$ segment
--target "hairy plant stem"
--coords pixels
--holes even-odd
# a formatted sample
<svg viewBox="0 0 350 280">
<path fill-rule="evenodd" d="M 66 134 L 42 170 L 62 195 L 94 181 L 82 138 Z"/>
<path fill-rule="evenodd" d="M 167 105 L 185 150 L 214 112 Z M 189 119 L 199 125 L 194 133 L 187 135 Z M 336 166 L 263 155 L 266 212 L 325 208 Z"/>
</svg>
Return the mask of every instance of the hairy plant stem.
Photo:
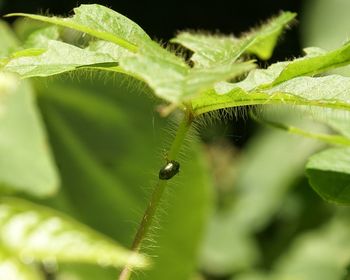
<svg viewBox="0 0 350 280">
<path fill-rule="evenodd" d="M 154 219 L 157 210 L 159 205 L 166 186 L 168 181 L 159 179 L 152 194 L 148 205 L 144 213 L 143 217 L 136 234 L 131 248 L 133 252 L 139 252 L 144 239 L 147 235 Z M 175 160 L 178 156 L 183 143 L 185 138 L 188 131 L 191 126 L 193 120 L 193 116 L 191 110 L 186 110 L 183 118 L 178 127 L 175 137 L 169 150 L 167 154 L 168 160 Z M 119 280 L 127 280 L 130 278 L 132 271 L 129 266 L 125 266 L 119 277 Z"/>
</svg>

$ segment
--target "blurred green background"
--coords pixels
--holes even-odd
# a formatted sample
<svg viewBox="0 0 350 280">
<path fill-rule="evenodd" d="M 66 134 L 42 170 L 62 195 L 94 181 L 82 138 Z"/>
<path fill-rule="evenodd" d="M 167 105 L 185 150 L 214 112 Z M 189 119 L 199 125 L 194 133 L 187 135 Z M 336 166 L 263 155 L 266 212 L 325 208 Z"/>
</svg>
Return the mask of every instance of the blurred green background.
<svg viewBox="0 0 350 280">
<path fill-rule="evenodd" d="M 189 142 L 181 159 L 181 173 L 169 187 L 157 221 L 157 228 L 149 239 L 146 250 L 150 256 L 156 256 L 152 270 L 135 273 L 135 279 L 172 280 L 341 280 L 350 279 L 346 269 L 350 263 L 350 224 L 348 208 L 326 203 L 310 188 L 304 174 L 304 164 L 309 156 L 324 147 L 321 143 L 259 126 L 239 112 L 237 118 L 213 122 L 199 121 L 197 134 Z M 161 102 L 152 97 L 149 88 L 121 75 L 82 72 L 48 79 L 37 79 L 24 86 L 23 91 L 32 91 L 36 99 L 37 114 L 43 123 L 60 179 L 60 191 L 49 199 L 36 199 L 24 194 L 22 196 L 66 213 L 129 247 L 157 176 L 159 165 L 164 159 L 163 151 L 171 140 L 176 115 L 166 119 L 160 118 L 155 109 Z M 239 34 L 282 10 L 290 10 L 299 14 L 298 21 L 284 36 L 270 62 L 300 56 L 303 47 L 314 46 L 330 49 L 335 48 L 348 40 L 350 31 L 350 2 L 346 0 L 271 1 L 218 1 L 214 3 L 177 1 L 97 1 L 129 17 L 145 29 L 153 38 L 168 40 L 179 29 L 199 29 Z M 46 279 L 69 280 L 116 279 L 116 271 L 98 266 L 62 264 L 52 273 L 46 272 Z M 36 12 L 67 14 L 77 5 L 76 1 L 13 1 L 2 0 L 0 4 L 1 15 L 11 12 Z M 10 19 L 20 40 L 24 40 L 32 26 Z M 300 116 L 294 121 L 309 125 Z M 342 69 L 342 74 L 348 75 L 348 69 Z"/>
</svg>

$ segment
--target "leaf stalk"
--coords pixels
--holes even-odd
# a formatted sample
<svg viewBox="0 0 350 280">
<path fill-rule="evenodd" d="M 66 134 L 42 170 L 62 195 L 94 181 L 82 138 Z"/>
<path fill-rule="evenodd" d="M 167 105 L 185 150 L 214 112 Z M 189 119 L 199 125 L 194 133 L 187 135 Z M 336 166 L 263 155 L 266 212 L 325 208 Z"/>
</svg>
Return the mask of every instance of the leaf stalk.
<svg viewBox="0 0 350 280">
<path fill-rule="evenodd" d="M 149 231 L 162 198 L 163 194 L 169 180 L 163 180 L 159 179 L 156 185 L 152 194 L 148 205 L 145 211 L 131 247 L 132 251 L 139 252 L 143 241 L 149 232 Z M 177 129 L 176 135 L 168 152 L 167 157 L 167 161 L 176 160 L 183 144 L 188 131 L 191 126 L 193 119 L 192 109 L 188 108 L 185 112 L 184 116 Z M 119 276 L 118 280 L 128 280 L 130 277 L 132 272 L 131 267 L 126 265 Z"/>
</svg>

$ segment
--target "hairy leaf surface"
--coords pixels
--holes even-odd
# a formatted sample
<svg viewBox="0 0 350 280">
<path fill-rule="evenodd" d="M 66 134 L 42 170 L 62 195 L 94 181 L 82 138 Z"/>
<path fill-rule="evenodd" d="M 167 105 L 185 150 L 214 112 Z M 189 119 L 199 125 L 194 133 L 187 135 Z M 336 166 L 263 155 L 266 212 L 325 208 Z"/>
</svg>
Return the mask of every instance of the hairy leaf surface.
<svg viewBox="0 0 350 280">
<path fill-rule="evenodd" d="M 49 17 L 34 14 L 16 13 L 10 14 L 7 16 L 22 16 L 45 22 L 70 28 L 83 32 L 100 39 L 112 42 L 125 48 L 134 51 L 136 51 L 138 43 L 150 40 L 147 34 L 134 22 L 122 15 L 106 7 L 95 4 L 86 5 L 86 4 L 74 9 L 74 16 L 69 18 Z"/>
<path fill-rule="evenodd" d="M 243 53 L 247 52 L 255 54 L 262 59 L 270 59 L 278 38 L 283 30 L 294 18 L 296 14 L 288 12 L 285 12 L 258 28 L 246 34 L 239 38 L 235 38 L 234 36 L 212 35 L 208 35 L 199 33 L 187 32 L 181 32 L 174 38 L 170 41 L 172 42 L 180 44 L 194 52 L 191 59 L 197 67 L 208 67 L 220 64 L 227 64 L 234 63 Z"/>
</svg>

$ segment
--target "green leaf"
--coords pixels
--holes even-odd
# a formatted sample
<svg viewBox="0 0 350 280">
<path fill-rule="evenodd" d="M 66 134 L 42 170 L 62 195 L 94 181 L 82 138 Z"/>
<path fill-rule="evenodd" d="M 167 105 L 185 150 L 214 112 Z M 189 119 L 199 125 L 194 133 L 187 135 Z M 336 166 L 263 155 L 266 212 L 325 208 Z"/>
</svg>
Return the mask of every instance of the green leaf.
<svg viewBox="0 0 350 280">
<path fill-rule="evenodd" d="M 87 50 L 101 54 L 104 54 L 112 57 L 116 62 L 120 61 L 120 59 L 128 54 L 128 51 L 117 45 L 113 43 L 106 41 L 98 40 L 94 40 L 96 41 L 91 41 L 89 45 L 86 49 Z"/>
<path fill-rule="evenodd" d="M 57 26 L 51 26 L 42 28 L 39 29 L 34 31 L 28 35 L 28 37 L 25 42 L 23 46 L 24 49 L 33 48 L 42 48 L 47 49 L 51 40 L 59 40 L 60 34 L 59 35 L 59 30 Z"/>
<path fill-rule="evenodd" d="M 227 64 L 235 62 L 239 56 L 246 52 L 254 53 L 255 54 L 262 59 L 269 59 L 276 44 L 278 38 L 286 25 L 292 21 L 297 14 L 286 12 L 271 20 L 266 24 L 239 38 L 236 38 L 232 36 L 212 35 L 208 35 L 199 33 L 181 32 L 174 38 L 170 41 L 172 42 L 180 44 L 194 52 L 191 58 L 197 67 L 208 67 L 221 64 Z"/>
<path fill-rule="evenodd" d="M 39 77 L 44 77 L 53 75 L 82 68 L 92 68 L 110 71 L 121 72 L 145 81 L 154 90 L 156 95 L 170 102 L 179 103 L 187 100 L 191 97 L 207 90 L 213 87 L 215 83 L 233 78 L 247 71 L 251 70 L 254 66 L 251 62 L 236 64 L 217 65 L 208 69 L 192 69 L 180 58 L 160 46 L 156 43 L 150 41 L 142 46 L 136 54 L 132 54 L 126 50 L 112 43 L 104 41 L 99 41 L 91 42 L 87 49 L 82 49 L 63 42 L 52 40 L 45 41 L 45 37 L 49 38 L 57 35 L 56 30 L 52 29 L 44 29 L 36 32 L 30 36 L 27 42 L 29 46 L 40 47 L 46 47 L 47 51 L 40 49 L 28 49 L 14 53 L 9 61 L 4 68 L 5 71 L 18 73 L 24 78 L 41 76 Z"/>
<path fill-rule="evenodd" d="M 350 204 L 350 148 L 343 149 L 337 148 L 332 149 L 329 149 L 316 154 L 310 158 L 306 166 L 306 173 L 313 188 L 320 196 L 328 201 L 344 204 Z"/>
<path fill-rule="evenodd" d="M 37 77 L 44 77 L 62 73 L 64 72 L 71 71 L 83 66 L 91 66 L 95 64 L 115 62 L 115 60 L 110 56 L 106 54 L 102 54 L 79 48 L 69 44 L 53 40 L 47 41 L 47 51 L 41 54 L 34 56 L 28 56 L 27 52 L 24 56 L 20 56 L 10 60 L 4 68 L 4 71 L 18 73 L 22 78 Z"/>
<path fill-rule="evenodd" d="M 199 97 L 194 99 L 192 103 L 196 115 L 219 109 L 232 107 L 262 104 L 260 105 L 276 104 L 303 105 L 316 106 L 326 108 L 342 109 L 349 110 L 350 108 L 349 102 L 350 98 L 349 92 L 350 88 L 350 79 L 337 75 L 331 75 L 323 77 L 299 77 L 287 81 L 269 89 L 264 89 L 255 88 L 256 84 L 268 79 L 268 73 L 255 72 L 242 82 L 234 84 L 222 83 L 216 86 L 216 91 L 209 91 Z"/>
<path fill-rule="evenodd" d="M 234 90 L 239 91 L 243 90 L 244 92 L 237 93 L 237 95 L 241 94 L 241 98 L 238 95 L 237 99 L 249 99 L 250 98 L 245 98 L 243 93 L 251 93 L 253 100 L 255 93 L 264 93 L 269 89 L 271 90 L 267 92 L 274 92 L 275 86 L 291 80 L 296 81 L 301 81 L 294 79 L 300 76 L 314 75 L 318 73 L 350 63 L 350 43 L 330 52 L 329 52 L 316 48 L 311 48 L 305 49 L 306 56 L 292 61 L 279 62 L 271 65 L 266 69 L 257 69 L 252 71 L 248 74 L 247 78 L 240 82 L 236 83 L 219 83 L 214 90 L 221 96 L 217 98 L 219 103 L 225 103 L 225 99 L 231 99 L 224 95 Z M 201 103 L 213 103 L 217 103 L 213 100 L 206 102 L 206 98 L 202 98 Z M 301 83 L 295 85 L 299 88 L 306 86 Z M 285 97 L 287 103 L 289 98 L 293 99 L 293 96 L 286 96 Z M 247 104 L 237 104 L 240 105 L 251 105 L 248 100 L 246 100 Z M 208 92 L 207 96 L 212 96 L 213 92 Z M 260 98 L 258 94 L 255 98 Z M 261 95 L 260 99 L 264 99 Z M 197 103 L 196 99 L 193 103 Z"/>
<path fill-rule="evenodd" d="M 103 40 L 112 42 L 131 51 L 136 51 L 139 44 L 150 40 L 147 34 L 135 23 L 124 16 L 112 10 L 100 5 L 94 4 L 82 5 L 79 7 L 74 9 L 74 16 L 69 18 L 49 17 L 34 14 L 16 13 L 10 14 L 7 16 L 22 16 L 66 27 L 86 33 L 92 36 Z"/>
<path fill-rule="evenodd" d="M 0 208 L 0 222 L 1 226 L 0 235 L 0 239 L 7 248 L 18 255 L 38 261 L 46 261 L 52 259 L 59 262 L 79 262 L 113 266 L 118 267 L 127 264 L 137 267 L 145 267 L 146 261 L 142 256 L 129 252 L 111 240 L 81 224 L 50 209 L 45 207 L 33 204 L 23 200 L 11 198 L 2 198 Z"/>
<path fill-rule="evenodd" d="M 147 82 L 157 95 L 170 101 L 171 102 L 178 102 L 183 94 L 183 81 L 189 70 L 189 68 L 182 59 L 169 52 L 154 42 L 152 42 L 140 48 L 139 52 L 134 55 L 126 57 L 120 61 L 120 65 L 122 68 Z"/>
<path fill-rule="evenodd" d="M 24 263 L 14 256 L 7 252 L 2 248 L 0 250 L 0 279 L 17 280 L 44 280 L 43 276 L 39 274 L 39 272 L 29 265 L 24 264 Z"/>
<path fill-rule="evenodd" d="M 171 42 L 180 44 L 194 52 L 191 59 L 197 67 L 208 67 L 224 63 L 232 63 L 238 58 L 239 54 L 239 48 L 242 43 L 239 39 L 232 36 L 214 35 L 208 35 L 199 33 L 185 32 L 180 32 L 176 37 L 171 40 Z"/>
<path fill-rule="evenodd" d="M 12 76 L 8 74 L 4 74 L 0 72 L 0 84 L 4 85 L 2 78 L 8 83 L 12 80 L 15 84 L 15 89 L 4 96 L 0 97 L 2 111 L 0 118 L 0 183 L 1 189 L 12 192 L 17 191 L 41 197 L 51 195 L 57 191 L 58 187 L 58 177 L 45 136 L 40 118 L 39 118 L 33 98 L 32 91 L 28 83 L 18 81 Z"/>
<path fill-rule="evenodd" d="M 314 56 L 306 56 L 305 58 L 297 59 L 287 65 L 283 70 L 273 82 L 272 85 L 275 85 L 296 77 L 306 75 L 313 75 L 317 74 L 346 65 L 350 63 L 350 41 L 343 46 L 333 51 L 327 52 L 323 54 L 318 55 Z"/>
<path fill-rule="evenodd" d="M 179 103 L 188 99 L 193 96 L 213 87 L 216 82 L 227 80 L 235 77 L 253 68 L 251 63 L 237 65 L 233 64 L 218 65 L 207 70 L 190 69 L 188 65 L 180 58 L 169 52 L 150 40 L 138 40 L 142 37 L 139 33 L 136 38 L 141 46 L 138 52 L 133 55 L 122 49 L 117 48 L 105 41 L 99 41 L 90 44 L 88 48 L 84 50 L 58 41 L 48 41 L 47 46 L 48 50 L 45 52 L 32 57 L 28 56 L 32 51 L 17 54 L 15 58 L 10 60 L 4 70 L 18 73 L 23 77 L 46 76 L 57 74 L 76 69 L 79 67 L 97 68 L 111 71 L 124 72 L 147 82 L 154 90 L 157 96 L 174 103 Z M 86 21 L 85 14 L 91 5 L 83 5 L 75 10 L 76 14 L 72 19 L 64 19 L 50 18 L 49 22 L 64 22 L 65 24 L 77 21 Z M 45 47 L 45 43 L 41 42 L 43 37 L 54 38 L 53 30 L 47 30 L 48 34 L 38 33 L 33 35 L 29 40 L 31 46 L 38 44 Z M 115 65 L 106 65 L 115 62 L 120 59 L 120 68 Z M 33 18 L 46 19 L 46 17 L 29 15 Z M 92 4 L 91 7 L 102 9 L 107 9 Z M 65 59 L 70 56 L 69 60 Z"/>
<path fill-rule="evenodd" d="M 207 69 L 190 69 L 183 60 L 153 42 L 146 45 L 141 48 L 138 53 L 122 58 L 120 62 L 120 67 L 137 77 L 141 78 L 148 83 L 150 87 L 154 90 L 156 95 L 168 101 L 175 103 L 188 100 L 192 97 L 208 89 L 213 87 L 216 82 L 227 80 L 248 71 L 255 66 L 251 63 L 246 63 L 226 65 L 221 65 Z"/>
<path fill-rule="evenodd" d="M 16 47 L 18 43 L 18 41 L 16 37 L 15 37 L 7 23 L 3 22 L 5 21 L 0 20 L 0 28 L 2 39 L 1 37 L 0 55 L 0 59 L 4 57 L 7 57 Z"/>
<path fill-rule="evenodd" d="M 277 43 L 278 39 L 283 31 L 283 29 L 287 27 L 296 17 L 296 13 L 286 12 L 282 12 L 280 15 L 274 18 L 270 19 L 267 23 L 247 34 L 247 37 L 250 42 L 246 52 L 255 54 L 261 59 L 266 60 L 270 58 Z"/>
</svg>

